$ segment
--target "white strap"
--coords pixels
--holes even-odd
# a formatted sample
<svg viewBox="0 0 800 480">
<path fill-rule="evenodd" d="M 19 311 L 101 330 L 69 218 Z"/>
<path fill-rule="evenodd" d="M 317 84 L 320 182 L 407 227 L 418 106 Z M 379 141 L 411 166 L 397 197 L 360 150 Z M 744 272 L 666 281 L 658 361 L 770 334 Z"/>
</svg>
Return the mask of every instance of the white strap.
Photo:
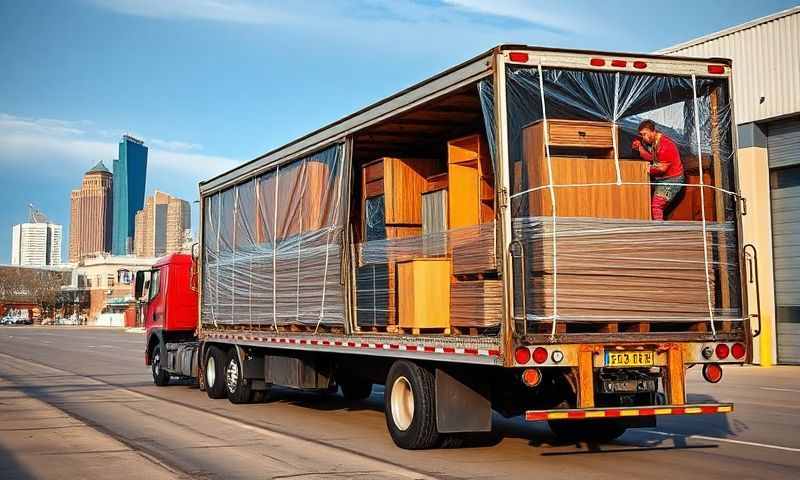
<svg viewBox="0 0 800 480">
<path fill-rule="evenodd" d="M 273 267 L 272 287 L 273 325 L 275 331 L 278 332 L 277 319 L 277 313 L 276 302 L 277 298 L 276 294 L 277 274 L 276 255 L 277 257 L 277 223 L 278 199 L 280 172 L 280 165 L 278 165 L 275 172 L 275 182 L 274 201 L 273 208 L 274 210 L 272 243 L 273 249 L 272 259 Z"/>
<path fill-rule="evenodd" d="M 556 324 L 558 315 L 557 288 L 557 227 L 556 204 L 555 192 L 553 186 L 553 171 L 552 162 L 549 144 L 549 132 L 546 112 L 542 64 L 542 59 L 540 56 L 538 64 L 539 81 L 544 133 L 544 140 L 548 173 L 548 187 L 550 195 L 551 205 L 552 228 L 553 282 L 553 321 L 552 325 L 551 336 L 555 336 L 556 330 Z"/>
<path fill-rule="evenodd" d="M 708 306 L 712 335 L 716 336 L 713 307 L 710 274 L 709 275 L 707 236 L 704 194 L 702 149 L 699 119 L 699 105 L 696 84 L 696 76 L 692 73 L 692 79 L 694 110 L 694 119 L 697 144 L 698 165 L 699 171 L 700 199 L 704 254 L 704 267 L 706 282 L 706 289 Z M 720 212 L 723 216 L 725 212 Z"/>
</svg>

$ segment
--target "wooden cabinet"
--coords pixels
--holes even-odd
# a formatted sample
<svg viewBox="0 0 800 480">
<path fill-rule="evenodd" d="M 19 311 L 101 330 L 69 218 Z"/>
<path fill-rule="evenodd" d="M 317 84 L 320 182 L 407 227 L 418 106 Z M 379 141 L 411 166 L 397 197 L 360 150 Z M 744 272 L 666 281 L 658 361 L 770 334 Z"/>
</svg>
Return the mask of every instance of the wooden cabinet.
<svg viewBox="0 0 800 480">
<path fill-rule="evenodd" d="M 477 134 L 453 140 L 448 142 L 448 177 L 449 181 L 448 196 L 448 202 L 451 207 L 448 213 L 450 229 L 494 221 L 494 181 L 488 147 L 483 137 Z"/>
<path fill-rule="evenodd" d="M 416 334 L 425 329 L 444 329 L 445 333 L 449 333 L 450 321 L 450 283 L 451 273 L 450 260 L 445 258 L 422 258 L 409 261 L 397 263 L 398 307 L 399 325 L 401 329 L 410 329 L 412 334 Z"/>
<path fill-rule="evenodd" d="M 571 185 L 609 183 L 613 185 L 578 187 L 558 187 L 554 189 L 557 216 L 573 217 L 620 218 L 650 220 L 650 186 L 646 160 L 619 159 L 620 176 L 623 183 L 631 183 L 636 185 L 616 185 L 617 175 L 613 152 L 612 125 L 606 122 L 575 121 L 554 119 L 547 122 L 550 134 L 551 172 L 548 166 L 546 154 L 543 121 L 536 122 L 523 129 L 523 154 L 527 168 L 528 188 L 548 185 L 551 176 L 554 185 Z M 528 194 L 530 216 L 552 216 L 552 206 L 549 188 L 542 188 Z"/>
<path fill-rule="evenodd" d="M 420 234 L 422 223 L 422 194 L 427 187 L 427 179 L 436 167 L 436 161 L 428 159 L 406 159 L 385 157 L 364 165 L 362 169 L 362 215 L 363 224 L 366 230 L 368 210 L 366 206 L 368 199 L 383 196 L 383 223 L 386 228 L 386 238 L 398 238 Z"/>
</svg>

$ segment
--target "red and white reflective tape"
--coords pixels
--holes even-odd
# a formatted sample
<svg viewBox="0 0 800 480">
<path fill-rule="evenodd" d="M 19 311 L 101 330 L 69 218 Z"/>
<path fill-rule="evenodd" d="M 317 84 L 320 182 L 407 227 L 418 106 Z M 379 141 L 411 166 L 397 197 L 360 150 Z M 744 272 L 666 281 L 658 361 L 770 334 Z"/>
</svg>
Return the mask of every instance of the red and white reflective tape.
<svg viewBox="0 0 800 480">
<path fill-rule="evenodd" d="M 357 349 L 390 350 L 439 354 L 496 357 L 501 357 L 500 349 L 488 349 L 417 344 L 382 343 L 346 340 L 312 339 L 288 337 L 265 337 L 230 334 L 208 333 L 208 337 L 214 339 L 250 341 L 273 344 L 301 345 L 306 346 L 348 348 Z"/>
<path fill-rule="evenodd" d="M 611 418 L 644 416 L 677 415 L 710 414 L 727 413 L 733 412 L 733 404 L 693 404 L 693 405 L 646 407 L 633 408 L 627 407 L 596 408 L 584 409 L 542 410 L 534 410 L 525 412 L 525 421 L 532 421 L 586 419 L 597 418 Z"/>
</svg>

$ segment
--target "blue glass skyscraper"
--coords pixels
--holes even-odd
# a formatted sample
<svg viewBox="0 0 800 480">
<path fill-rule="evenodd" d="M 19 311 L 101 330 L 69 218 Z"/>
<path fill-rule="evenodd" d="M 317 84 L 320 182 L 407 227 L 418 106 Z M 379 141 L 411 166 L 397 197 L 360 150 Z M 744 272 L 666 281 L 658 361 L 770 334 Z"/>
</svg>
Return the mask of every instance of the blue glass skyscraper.
<svg viewBox="0 0 800 480">
<path fill-rule="evenodd" d="M 112 253 L 116 255 L 125 255 L 132 252 L 132 241 L 135 229 L 135 216 L 137 211 L 142 209 L 144 204 L 147 160 L 148 149 L 142 141 L 124 134 L 119 144 L 119 158 L 113 161 L 113 220 Z"/>
</svg>

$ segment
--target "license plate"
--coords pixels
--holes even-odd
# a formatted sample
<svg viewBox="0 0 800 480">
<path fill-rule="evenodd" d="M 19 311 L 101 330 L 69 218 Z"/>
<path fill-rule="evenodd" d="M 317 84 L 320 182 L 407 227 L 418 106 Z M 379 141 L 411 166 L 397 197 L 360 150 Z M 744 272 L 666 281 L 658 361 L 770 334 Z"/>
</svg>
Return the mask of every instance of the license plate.
<svg viewBox="0 0 800 480">
<path fill-rule="evenodd" d="M 654 352 L 650 351 L 605 351 L 605 367 L 649 367 L 654 365 Z"/>
</svg>

